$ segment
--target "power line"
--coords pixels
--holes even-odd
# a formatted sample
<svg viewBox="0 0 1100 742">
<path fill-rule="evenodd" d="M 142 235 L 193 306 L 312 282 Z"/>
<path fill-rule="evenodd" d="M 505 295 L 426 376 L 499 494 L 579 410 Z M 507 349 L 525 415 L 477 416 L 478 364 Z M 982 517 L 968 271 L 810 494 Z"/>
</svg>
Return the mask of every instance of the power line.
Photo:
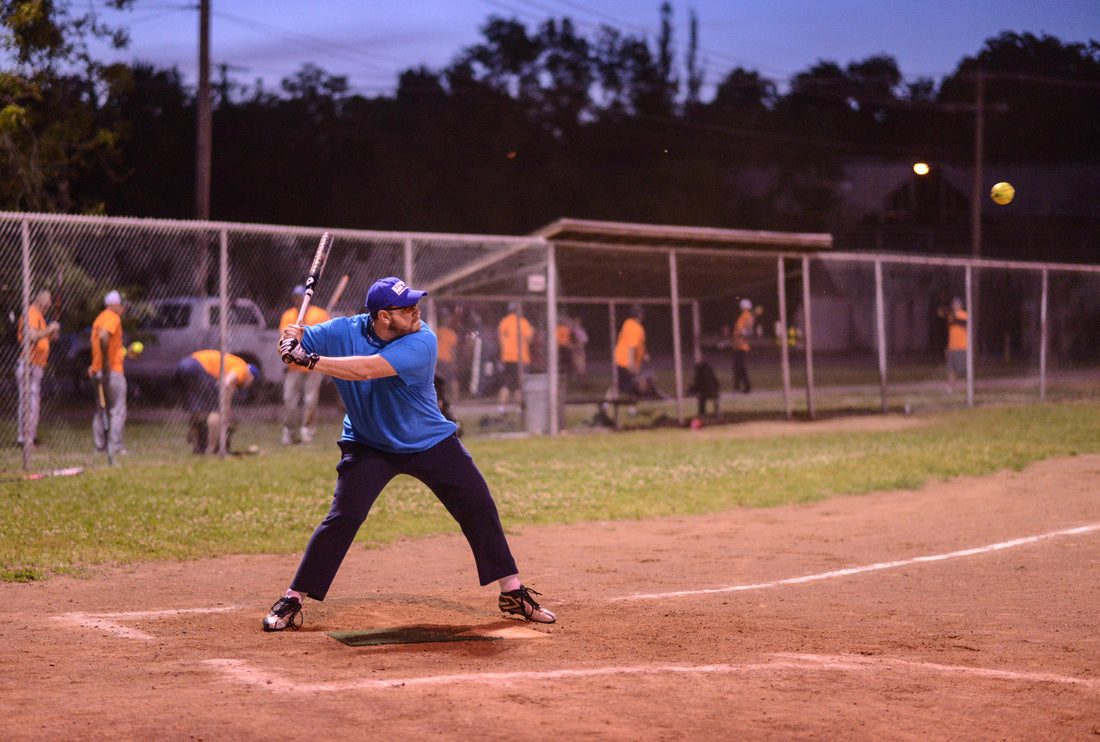
<svg viewBox="0 0 1100 742">
<path fill-rule="evenodd" d="M 310 51 L 322 53 L 327 56 L 340 58 L 381 71 L 389 72 L 389 68 L 379 63 L 401 64 L 395 60 L 376 54 L 364 52 L 358 49 L 332 40 L 281 27 L 253 19 L 224 12 L 214 11 L 213 16 L 251 30 L 257 30 L 275 39 Z"/>
</svg>

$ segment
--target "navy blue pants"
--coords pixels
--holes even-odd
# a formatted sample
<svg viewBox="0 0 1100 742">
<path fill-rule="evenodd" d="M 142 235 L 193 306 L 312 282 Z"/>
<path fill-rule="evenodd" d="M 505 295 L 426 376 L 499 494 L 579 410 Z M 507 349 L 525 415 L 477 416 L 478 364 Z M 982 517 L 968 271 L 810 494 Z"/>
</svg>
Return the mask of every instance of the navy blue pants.
<svg viewBox="0 0 1100 742">
<path fill-rule="evenodd" d="M 209 374 L 197 360 L 191 357 L 187 357 L 178 364 L 175 374 L 175 380 L 185 393 L 184 405 L 188 412 L 202 413 L 217 411 L 219 398 L 217 380 Z"/>
<path fill-rule="evenodd" d="M 338 441 L 342 456 L 337 468 L 337 483 L 329 513 L 314 532 L 290 588 L 317 600 L 324 599 L 347 552 L 373 504 L 385 486 L 397 475 L 406 474 L 424 483 L 441 502 L 458 523 L 472 550 L 481 586 L 518 572 L 504 534 L 497 510 L 486 482 L 467 451 L 456 436 L 452 436 L 422 452 L 402 454 L 389 453 L 353 441 Z"/>
</svg>

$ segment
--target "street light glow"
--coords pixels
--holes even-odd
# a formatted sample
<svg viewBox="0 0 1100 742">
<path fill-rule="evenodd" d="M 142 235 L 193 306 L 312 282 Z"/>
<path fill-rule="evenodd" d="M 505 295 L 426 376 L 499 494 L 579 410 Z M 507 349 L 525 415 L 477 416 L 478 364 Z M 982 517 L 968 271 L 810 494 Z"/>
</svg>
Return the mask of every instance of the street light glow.
<svg viewBox="0 0 1100 742">
<path fill-rule="evenodd" d="M 913 165 L 913 172 L 920 176 L 927 175 L 930 170 L 929 164 L 922 162 L 918 162 Z"/>
</svg>

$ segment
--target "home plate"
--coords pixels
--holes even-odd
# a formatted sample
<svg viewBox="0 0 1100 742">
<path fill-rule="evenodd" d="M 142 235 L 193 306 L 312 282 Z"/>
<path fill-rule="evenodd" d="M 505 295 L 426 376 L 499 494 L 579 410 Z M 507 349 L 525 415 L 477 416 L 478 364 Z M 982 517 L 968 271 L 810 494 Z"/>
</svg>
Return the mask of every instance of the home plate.
<svg viewBox="0 0 1100 742">
<path fill-rule="evenodd" d="M 490 641 L 506 639 L 520 639 L 543 638 L 548 635 L 536 630 L 520 627 L 488 627 L 484 628 L 464 626 L 410 626 L 402 627 L 352 631 L 339 631 L 325 632 L 329 636 L 346 645 L 354 647 L 393 644 L 401 644 L 472 641 Z"/>
<path fill-rule="evenodd" d="M 547 638 L 549 634 L 535 629 L 518 626 L 507 626 L 495 628 L 474 629 L 480 635 L 494 638 L 507 639 L 538 639 Z"/>
</svg>

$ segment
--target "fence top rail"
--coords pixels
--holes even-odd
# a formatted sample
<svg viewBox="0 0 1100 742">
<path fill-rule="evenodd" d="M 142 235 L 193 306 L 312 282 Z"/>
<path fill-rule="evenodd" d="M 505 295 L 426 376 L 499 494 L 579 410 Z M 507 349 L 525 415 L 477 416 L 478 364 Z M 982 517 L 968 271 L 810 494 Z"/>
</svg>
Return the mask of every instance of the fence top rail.
<svg viewBox="0 0 1100 742">
<path fill-rule="evenodd" d="M 511 247 L 520 244 L 543 247 L 553 242 L 565 247 L 607 251 L 626 250 L 723 257 L 805 259 L 851 262 L 1056 271 L 1100 273 L 1100 265 L 994 259 L 962 256 L 920 256 L 885 253 L 864 253 L 820 251 L 808 252 L 757 247 L 732 252 L 722 248 L 653 243 L 654 239 L 674 241 L 678 238 L 729 241 L 760 245 L 774 239 L 776 245 L 815 247 L 831 246 L 831 234 L 776 233 L 702 228 L 671 228 L 654 225 L 624 224 L 575 220 L 560 220 L 532 235 L 520 236 L 366 230 L 262 224 L 245 222 L 197 221 L 152 218 L 0 211 L 0 222 L 146 228 L 183 232 L 205 231 L 251 232 L 306 237 L 314 237 L 326 231 L 344 239 L 473 242 Z M 554 236 L 576 225 L 598 229 L 601 233 L 627 239 L 633 235 L 642 243 L 586 241 Z"/>
<path fill-rule="evenodd" d="M 888 253 L 820 252 L 802 252 L 760 249 L 732 250 L 719 248 L 688 247 L 669 245 L 637 245 L 554 240 L 555 244 L 562 247 L 600 252 L 619 251 L 635 254 L 665 254 L 674 253 L 681 258 L 694 256 L 735 260 L 783 259 L 800 261 L 804 259 L 838 262 L 877 263 L 953 267 L 968 267 L 994 269 L 1035 270 L 1100 273 L 1100 265 L 993 259 L 956 256 L 918 256 Z"/>
<path fill-rule="evenodd" d="M 882 253 L 817 253 L 805 256 L 815 259 L 844 262 L 882 263 L 941 266 L 1035 270 L 1082 272 L 1100 272 L 1100 265 L 1076 264 L 1051 262 L 1004 260 L 970 257 L 930 256 L 918 256 Z"/>
<path fill-rule="evenodd" d="M 827 250 L 833 247 L 833 235 L 828 233 L 806 233 L 677 226 L 570 219 L 560 219 L 532 233 L 551 241 L 609 247 L 617 245 L 626 247 L 639 246 L 717 247 L 739 245 L 770 246 Z"/>
<path fill-rule="evenodd" d="M 111 216 L 55 214 L 26 212 L 0 212 L 0 222 L 52 223 L 107 227 L 135 227 L 187 232 L 201 231 L 260 232 L 271 234 L 314 237 L 323 232 L 330 232 L 335 237 L 362 239 L 385 239 L 495 243 L 506 245 L 526 243 L 536 246 L 545 245 L 545 239 L 535 236 L 519 236 L 391 231 L 261 224 L 245 222 L 207 221 Z"/>
</svg>

